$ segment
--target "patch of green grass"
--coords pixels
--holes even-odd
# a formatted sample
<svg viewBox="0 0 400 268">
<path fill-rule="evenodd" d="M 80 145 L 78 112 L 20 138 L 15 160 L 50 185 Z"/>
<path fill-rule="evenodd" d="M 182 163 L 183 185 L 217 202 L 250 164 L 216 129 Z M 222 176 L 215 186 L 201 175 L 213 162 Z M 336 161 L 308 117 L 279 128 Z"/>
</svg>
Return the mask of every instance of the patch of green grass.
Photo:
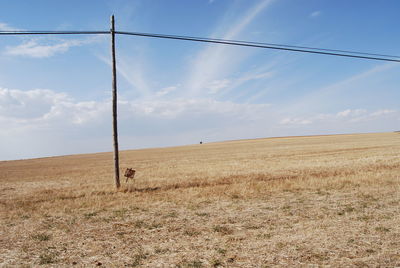
<svg viewBox="0 0 400 268">
<path fill-rule="evenodd" d="M 361 221 L 369 221 L 373 219 L 373 217 L 371 216 L 364 215 L 357 218 L 357 219 Z"/>
<path fill-rule="evenodd" d="M 84 216 L 86 219 L 89 219 L 97 215 L 99 213 L 97 212 L 88 212 L 90 213 L 85 213 Z"/>
<path fill-rule="evenodd" d="M 348 205 L 346 205 L 345 208 L 344 208 L 338 212 L 338 216 L 339 215 L 341 216 L 355 211 L 355 208 Z"/>
<path fill-rule="evenodd" d="M 214 267 L 218 267 L 223 266 L 223 262 L 221 260 L 217 259 L 213 259 L 212 261 L 211 259 L 211 266 Z"/>
<path fill-rule="evenodd" d="M 154 254 L 164 254 L 170 251 L 169 250 L 168 248 L 162 248 L 156 247 L 154 252 L 156 253 Z"/>
<path fill-rule="evenodd" d="M 375 230 L 381 232 L 389 232 L 390 230 L 390 229 L 385 227 L 379 226 L 380 227 L 376 227 Z"/>
<path fill-rule="evenodd" d="M 174 211 L 173 211 L 169 213 L 164 216 L 166 218 L 177 218 L 178 217 L 178 213 Z"/>
<path fill-rule="evenodd" d="M 56 262 L 56 255 L 53 253 L 48 252 L 41 254 L 39 257 L 39 263 L 40 265 L 51 264 Z"/>
<path fill-rule="evenodd" d="M 222 255 L 225 255 L 227 252 L 227 250 L 222 248 L 216 248 L 216 252 Z"/>
<path fill-rule="evenodd" d="M 182 264 L 178 265 L 177 266 L 177 267 L 182 268 L 199 268 L 203 267 L 203 265 L 202 261 L 198 260 L 193 260 L 195 261 L 186 262 L 185 260 Z"/>
<path fill-rule="evenodd" d="M 33 239 L 40 241 L 49 241 L 51 239 L 51 235 L 45 233 L 42 233 L 38 234 L 32 235 L 32 239 Z"/>
<path fill-rule="evenodd" d="M 203 212 L 199 212 L 194 214 L 197 216 L 202 217 L 208 217 L 211 215 L 208 213 Z"/>
<path fill-rule="evenodd" d="M 225 226 L 217 225 L 213 227 L 213 231 L 219 233 L 226 235 L 228 234 L 232 234 L 233 232 L 233 230 Z"/>
<path fill-rule="evenodd" d="M 147 254 L 143 253 L 144 252 L 140 252 L 132 256 L 132 261 L 124 265 L 127 267 L 137 267 L 141 265 L 143 260 L 147 258 Z"/>
<path fill-rule="evenodd" d="M 270 239 L 273 235 L 270 233 L 261 233 L 257 235 L 258 238 L 263 239 Z"/>
<path fill-rule="evenodd" d="M 152 230 L 153 229 L 157 229 L 162 227 L 162 224 L 158 222 L 153 222 L 152 224 L 148 225 L 148 229 Z"/>
<path fill-rule="evenodd" d="M 116 218 L 117 217 L 123 218 L 126 214 L 128 211 L 127 209 L 123 208 L 124 209 L 115 210 L 114 209 L 113 214 Z"/>
<path fill-rule="evenodd" d="M 232 194 L 231 197 L 233 199 L 239 199 L 242 197 L 238 194 Z"/>
<path fill-rule="evenodd" d="M 262 226 L 258 225 L 248 225 L 244 226 L 244 228 L 250 230 L 254 230 L 262 228 Z"/>
<path fill-rule="evenodd" d="M 134 222 L 134 227 L 137 228 L 142 228 L 146 226 L 146 223 L 145 222 L 141 220 L 138 220 Z"/>
<path fill-rule="evenodd" d="M 202 233 L 193 229 L 187 229 L 189 230 L 185 230 L 184 234 L 190 236 L 197 236 L 201 234 Z"/>
</svg>

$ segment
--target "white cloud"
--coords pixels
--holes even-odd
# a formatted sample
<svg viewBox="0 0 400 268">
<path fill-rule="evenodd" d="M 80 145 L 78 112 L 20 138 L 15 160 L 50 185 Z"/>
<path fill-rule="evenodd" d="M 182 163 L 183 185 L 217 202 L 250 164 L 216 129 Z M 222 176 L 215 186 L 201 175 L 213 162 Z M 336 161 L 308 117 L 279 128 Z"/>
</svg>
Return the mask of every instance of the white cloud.
<svg viewBox="0 0 400 268">
<path fill-rule="evenodd" d="M 4 121 L 10 122 L 14 125 L 32 125 L 32 127 L 50 123 L 59 120 L 67 124 L 81 124 L 93 119 L 100 119 L 105 109 L 106 102 L 76 102 L 65 93 L 59 93 L 46 89 L 37 89 L 24 91 L 15 89 L 10 89 L 0 88 L 0 118 Z"/>
<path fill-rule="evenodd" d="M 379 110 L 372 113 L 371 112 L 371 116 L 378 116 L 392 114 L 397 112 L 395 110 L 387 109 L 382 109 L 384 110 Z"/>
<path fill-rule="evenodd" d="M 244 104 L 227 101 L 219 101 L 207 98 L 180 98 L 164 99 L 154 98 L 150 99 L 120 100 L 118 111 L 121 149 L 125 149 L 195 143 L 201 140 L 207 141 L 258 137 L 312 134 L 361 132 L 370 131 L 389 131 L 395 127 L 394 122 L 399 122 L 400 112 L 392 109 L 383 109 L 372 111 L 361 109 L 350 109 L 328 114 L 318 114 L 310 116 L 283 115 L 275 112 L 272 106 L 265 104 Z M 26 90 L 8 89 L 0 88 L 0 159 L 11 159 L 15 158 L 103 151 L 111 150 L 111 100 L 93 101 L 77 101 L 67 94 L 44 89 Z M 172 86 L 163 90 L 174 90 Z"/>
<path fill-rule="evenodd" d="M 155 93 L 157 94 L 154 94 L 158 97 L 161 97 L 167 95 L 172 92 L 177 90 L 178 88 L 178 86 L 168 86 L 170 87 L 166 87 Z"/>
<path fill-rule="evenodd" d="M 290 118 L 285 118 L 280 121 L 280 124 L 285 125 L 305 125 L 310 124 L 313 122 L 309 119 L 296 118 L 292 118 L 288 117 Z"/>
<path fill-rule="evenodd" d="M 24 91 L 16 89 L 8 89 L 0 88 L 0 148 L 0 159 L 8 159 L 31 156 L 53 155 L 99 151 L 111 149 L 108 142 L 111 131 L 111 100 L 95 101 L 77 101 L 67 94 L 43 89 L 37 89 Z M 155 99 L 149 100 L 143 99 L 119 101 L 118 110 L 120 132 L 122 140 L 131 140 L 130 144 L 122 142 L 124 148 L 164 145 L 183 144 L 182 135 L 187 134 L 186 141 L 191 139 L 196 140 L 199 133 L 215 132 L 219 134 L 212 136 L 222 138 L 224 134 L 234 135 L 225 131 L 233 127 L 246 129 L 246 125 L 257 120 L 268 120 L 269 105 L 263 104 L 254 105 L 229 102 L 223 102 L 210 99 L 198 99 L 176 98 L 169 100 Z M 160 144 L 160 139 L 166 143 Z M 144 139 L 147 143 L 143 144 Z"/>
<path fill-rule="evenodd" d="M 179 98 L 171 100 L 164 100 L 156 101 L 156 100 L 136 102 L 125 102 L 131 109 L 127 109 L 132 111 L 137 115 L 142 115 L 151 116 L 159 118 L 168 118 L 175 119 L 181 116 L 200 115 L 212 114 L 217 115 L 217 114 L 235 118 L 239 118 L 248 119 L 257 117 L 257 113 L 268 108 L 269 104 L 240 104 L 227 101 L 218 101 L 211 99 L 194 99 Z"/>
<path fill-rule="evenodd" d="M 72 47 L 81 46 L 92 42 L 96 39 L 87 39 L 85 40 L 62 40 L 57 43 L 51 42 L 48 44 L 40 44 L 38 40 L 30 40 L 23 43 L 19 45 L 12 47 L 10 46 L 6 48 L 5 54 L 9 55 L 18 56 L 24 56 L 36 58 L 45 58 L 53 56 L 59 53 L 64 53 Z"/>
<path fill-rule="evenodd" d="M 220 90 L 225 88 L 229 85 L 231 81 L 227 79 L 224 79 L 220 80 L 215 80 L 210 83 L 206 87 L 208 90 L 209 88 L 209 94 L 215 94 L 220 91 Z"/>
<path fill-rule="evenodd" d="M 371 112 L 365 109 L 347 109 L 336 113 L 326 114 L 319 114 L 306 117 L 286 117 L 280 121 L 280 125 L 304 125 L 308 124 L 321 125 L 321 124 L 326 125 L 350 124 L 366 122 L 372 122 L 381 119 L 390 118 L 388 117 L 394 118 L 400 115 L 400 111 L 393 110 L 389 109 L 384 109 Z M 370 125 L 373 126 L 373 124 Z"/>
<path fill-rule="evenodd" d="M 355 117 L 363 115 L 367 113 L 367 110 L 363 109 L 356 109 L 354 110 L 348 109 L 345 110 L 337 113 L 337 117 Z"/>
<path fill-rule="evenodd" d="M 0 31 L 20 31 L 23 29 L 16 28 L 11 26 L 6 23 L 4 23 L 0 22 Z"/>
<path fill-rule="evenodd" d="M 321 16 L 322 12 L 320 11 L 316 11 L 312 12 L 309 16 L 311 18 L 315 18 Z"/>
<path fill-rule="evenodd" d="M 51 107 L 57 103 L 62 103 L 69 100 L 66 94 L 62 93 L 56 93 L 50 90 L 42 89 L 38 89 L 26 91 L 17 90 L 0 88 L 0 116 L 9 118 L 20 119 L 35 119 L 39 118 L 43 116 L 49 111 Z"/>
</svg>

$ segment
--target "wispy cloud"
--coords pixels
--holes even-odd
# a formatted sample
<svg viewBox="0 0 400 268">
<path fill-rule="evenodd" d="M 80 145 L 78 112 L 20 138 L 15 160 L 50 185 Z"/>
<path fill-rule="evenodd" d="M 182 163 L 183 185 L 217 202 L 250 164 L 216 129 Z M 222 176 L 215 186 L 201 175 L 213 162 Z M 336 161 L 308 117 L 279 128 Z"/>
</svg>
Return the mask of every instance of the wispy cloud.
<svg viewBox="0 0 400 268">
<path fill-rule="evenodd" d="M 207 92 L 210 94 L 215 94 L 219 92 L 221 90 L 227 87 L 228 87 L 231 82 L 230 80 L 226 79 L 222 79 L 220 80 L 215 80 L 209 83 L 206 87 L 209 91 Z"/>
<path fill-rule="evenodd" d="M 316 11 L 312 12 L 309 16 L 310 18 L 314 18 L 318 17 L 322 15 L 322 12 L 318 10 L 319 11 Z"/>
<path fill-rule="evenodd" d="M 400 112 L 392 109 L 382 109 L 374 111 L 369 111 L 366 109 L 347 109 L 336 113 L 320 114 L 304 117 L 287 117 L 283 118 L 280 122 L 281 125 L 293 126 L 298 125 L 308 125 L 312 124 L 317 125 L 327 125 L 336 126 L 340 124 L 344 125 L 346 124 L 376 121 L 377 120 L 383 120 L 390 117 L 396 116 L 400 118 Z"/>
<path fill-rule="evenodd" d="M 387 63 L 383 64 L 377 65 L 359 73 L 326 86 L 321 87 L 298 98 L 294 102 L 289 104 L 286 108 L 287 111 L 298 111 L 307 110 L 311 107 L 315 108 L 319 108 L 322 106 L 326 106 L 326 103 L 331 103 L 334 98 L 333 96 L 337 96 L 349 90 L 362 87 L 366 90 L 368 87 L 368 81 L 378 75 L 397 67 L 396 63 Z"/>
<path fill-rule="evenodd" d="M 211 94 L 216 94 L 217 97 L 221 97 L 229 95 L 237 88 L 252 82 L 262 81 L 263 80 L 274 76 L 274 72 L 270 71 L 266 71 L 268 66 L 263 66 L 262 68 L 250 71 L 243 73 L 236 77 L 231 77 L 219 80 L 215 80 L 211 82 L 210 86 L 206 87 L 211 90 L 208 92 Z M 246 93 L 242 91 L 242 94 L 239 94 L 239 99 Z M 249 92 L 247 90 L 246 94 Z M 236 95 L 236 100 L 238 97 Z"/>
<path fill-rule="evenodd" d="M 228 32 L 222 37 L 225 39 L 232 39 L 236 37 L 266 8 L 275 0 L 265 0 L 259 2 L 248 10 L 244 16 L 240 19 L 238 21 L 234 26 L 230 28 Z"/>
<path fill-rule="evenodd" d="M 206 48 L 199 53 L 193 62 L 186 86 L 189 90 L 189 93 L 193 96 L 197 95 L 201 90 L 207 87 L 212 81 L 224 79 L 232 70 L 242 59 L 246 57 L 245 53 L 241 53 L 241 56 L 235 53 L 237 48 L 223 46 L 207 45 Z M 229 23 L 229 27 L 222 36 L 218 36 L 218 32 L 216 32 L 211 36 L 226 39 L 232 39 L 237 38 L 248 25 L 264 10 L 274 1 L 272 0 L 265 0 L 258 3 L 245 12 L 245 14 L 234 22 L 230 21 Z M 225 27 L 217 27 L 221 29 Z"/>
<path fill-rule="evenodd" d="M 154 94 L 158 97 L 160 97 L 170 94 L 172 92 L 176 91 L 177 90 L 179 86 L 170 86 L 168 87 L 163 88 L 159 91 L 155 93 L 157 94 Z"/>
<path fill-rule="evenodd" d="M 143 97 L 149 96 L 151 92 L 149 87 L 148 81 L 144 72 L 144 60 L 138 60 L 133 62 L 126 58 L 120 57 L 118 60 L 118 64 L 117 71 L 122 77 L 126 81 Z M 99 59 L 111 67 L 111 62 L 110 58 L 102 55 L 96 55 Z"/>
<path fill-rule="evenodd" d="M 51 44 L 42 44 L 37 40 L 30 40 L 23 43 L 19 45 L 11 47 L 11 46 L 7 47 L 4 53 L 8 55 L 19 56 L 23 56 L 37 58 L 45 58 L 53 56 L 60 53 L 64 53 L 68 51 L 71 47 L 75 47 L 84 45 L 89 43 L 93 43 L 94 39 L 86 39 L 82 40 L 63 40 L 56 42 L 48 42 Z"/>
<path fill-rule="evenodd" d="M 10 24 L 0 22 L 0 31 L 20 31 L 23 30 L 18 28 L 8 25 Z"/>
</svg>

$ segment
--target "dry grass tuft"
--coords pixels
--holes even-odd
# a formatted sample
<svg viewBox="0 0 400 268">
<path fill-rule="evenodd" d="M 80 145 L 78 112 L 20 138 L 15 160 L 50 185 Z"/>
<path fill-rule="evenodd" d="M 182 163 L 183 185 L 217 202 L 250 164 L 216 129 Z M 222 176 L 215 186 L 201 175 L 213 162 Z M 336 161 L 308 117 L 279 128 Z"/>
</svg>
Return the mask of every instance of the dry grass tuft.
<svg viewBox="0 0 400 268">
<path fill-rule="evenodd" d="M 340 267 L 347 266 L 373 266 L 400 267 L 400 136 L 396 133 L 370 134 L 304 137 L 236 141 L 170 148 L 127 151 L 121 153 L 122 170 L 129 166 L 137 169 L 135 179 L 116 191 L 113 182 L 113 161 L 110 153 L 0 162 L 0 214 L 1 218 L 0 255 L 0 266 L 35 267 L 83 266 L 128 267 L 243 267 L 325 265 Z"/>
</svg>

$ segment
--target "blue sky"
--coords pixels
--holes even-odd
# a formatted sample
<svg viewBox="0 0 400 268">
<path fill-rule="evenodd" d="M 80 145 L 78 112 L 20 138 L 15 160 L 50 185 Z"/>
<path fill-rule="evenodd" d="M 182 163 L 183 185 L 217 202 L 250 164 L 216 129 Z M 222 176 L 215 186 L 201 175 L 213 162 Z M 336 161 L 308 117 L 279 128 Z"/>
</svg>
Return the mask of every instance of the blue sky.
<svg viewBox="0 0 400 268">
<path fill-rule="evenodd" d="M 120 148 L 127 149 L 168 146 L 235 139 L 280 136 L 392 131 L 400 130 L 399 83 L 400 64 L 384 62 L 288 52 L 127 36 L 117 36 Z M 100 1 L 0 0 L 0 30 L 109 30 L 109 16 L 115 13 L 117 30 L 197 36 L 351 50 L 399 55 L 400 36 L 398 35 L 400 2 L 395 0 L 378 1 L 276 0 L 255 1 L 247 0 L 172 0 Z M 0 36 L 0 160 L 4 160 L 107 151 L 112 151 L 111 108 L 110 36 Z"/>
</svg>

